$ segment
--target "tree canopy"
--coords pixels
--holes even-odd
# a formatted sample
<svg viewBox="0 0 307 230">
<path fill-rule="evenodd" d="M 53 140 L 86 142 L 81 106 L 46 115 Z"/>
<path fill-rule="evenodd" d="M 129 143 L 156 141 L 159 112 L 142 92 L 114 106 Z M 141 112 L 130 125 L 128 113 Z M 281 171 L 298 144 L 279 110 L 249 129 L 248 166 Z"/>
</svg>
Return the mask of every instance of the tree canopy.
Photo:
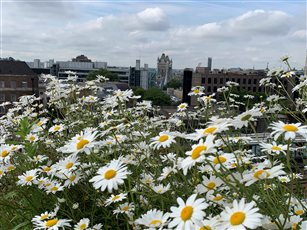
<svg viewBox="0 0 307 230">
<path fill-rule="evenodd" d="M 157 106 L 166 105 L 171 105 L 171 98 L 165 93 L 160 89 L 154 87 L 147 90 L 142 89 L 144 88 L 138 87 L 134 87 L 133 90 L 136 96 L 137 95 L 138 95 L 142 97 L 142 100 L 148 100 L 152 101 L 153 105 L 159 105 Z"/>
<path fill-rule="evenodd" d="M 89 73 L 86 79 L 89 80 L 95 80 L 97 75 L 101 75 L 105 77 L 109 78 L 109 81 L 119 81 L 119 78 L 117 74 L 113 73 L 110 71 L 106 69 L 101 69 L 97 70 L 89 72 Z"/>
<path fill-rule="evenodd" d="M 165 90 L 167 88 L 172 88 L 177 89 L 181 87 L 182 87 L 182 80 L 176 79 L 172 79 L 164 86 Z"/>
</svg>

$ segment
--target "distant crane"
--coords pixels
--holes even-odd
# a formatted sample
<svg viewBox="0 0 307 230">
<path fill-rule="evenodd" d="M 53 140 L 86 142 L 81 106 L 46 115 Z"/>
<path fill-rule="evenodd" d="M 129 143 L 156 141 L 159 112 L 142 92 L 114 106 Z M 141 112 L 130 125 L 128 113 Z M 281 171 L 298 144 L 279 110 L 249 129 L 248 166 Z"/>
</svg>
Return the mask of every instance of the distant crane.
<svg viewBox="0 0 307 230">
<path fill-rule="evenodd" d="M 201 67 L 202 63 L 200 63 L 202 62 L 198 63 L 197 67 Z"/>
</svg>

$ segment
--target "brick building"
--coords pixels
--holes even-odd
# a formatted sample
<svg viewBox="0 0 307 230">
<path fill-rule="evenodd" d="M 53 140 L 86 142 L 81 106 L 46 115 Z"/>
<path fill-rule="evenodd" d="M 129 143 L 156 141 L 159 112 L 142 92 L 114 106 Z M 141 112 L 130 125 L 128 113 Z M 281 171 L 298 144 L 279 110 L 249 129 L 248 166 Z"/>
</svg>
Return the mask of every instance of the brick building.
<svg viewBox="0 0 307 230">
<path fill-rule="evenodd" d="M 265 93 L 265 86 L 260 86 L 259 81 L 262 79 L 267 77 L 265 71 L 255 71 L 247 73 L 242 71 L 242 72 L 213 71 L 209 71 L 209 69 L 205 67 L 200 67 L 195 69 L 197 70 L 193 73 L 192 86 L 205 86 L 205 93 L 208 94 L 216 93 L 218 88 L 220 88 L 226 85 L 226 82 L 230 81 L 238 83 L 237 90 L 240 91 L 244 91 L 252 93 Z M 288 79 L 284 78 L 280 80 L 281 82 L 286 89 L 291 94 L 292 87 Z M 273 83 L 278 83 L 277 79 L 273 79 Z"/>
<path fill-rule="evenodd" d="M 7 101 L 12 102 L 17 101 L 20 96 L 27 95 L 34 95 L 38 96 L 38 77 L 29 67 L 26 63 L 21 61 L 5 60 L 0 60 L 0 103 Z M 3 114 L 5 112 L 3 107 L 0 107 L 0 114 Z"/>
</svg>

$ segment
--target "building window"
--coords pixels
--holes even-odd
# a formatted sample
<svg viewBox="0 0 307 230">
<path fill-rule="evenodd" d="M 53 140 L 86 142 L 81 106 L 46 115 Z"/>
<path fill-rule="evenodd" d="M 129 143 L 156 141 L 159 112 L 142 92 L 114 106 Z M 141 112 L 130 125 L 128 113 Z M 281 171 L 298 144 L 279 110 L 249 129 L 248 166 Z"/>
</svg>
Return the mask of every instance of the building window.
<svg viewBox="0 0 307 230">
<path fill-rule="evenodd" d="M 251 84 L 251 79 L 248 79 L 248 84 Z"/>
<path fill-rule="evenodd" d="M 211 77 L 209 77 L 208 80 L 208 84 L 211 84 Z"/>
<path fill-rule="evenodd" d="M 238 79 L 237 83 L 240 84 L 241 84 L 241 79 Z"/>
<path fill-rule="evenodd" d="M 247 87 L 249 88 L 246 90 L 250 91 L 251 89 L 251 87 Z"/>
<path fill-rule="evenodd" d="M 0 114 L 4 114 L 5 112 L 5 108 L 2 106 L 0 106 Z"/>
<path fill-rule="evenodd" d="M 0 81 L 0 88 L 5 88 L 5 82 L 4 81 Z"/>
<path fill-rule="evenodd" d="M 217 84 L 217 78 L 214 78 L 214 84 Z"/>
<path fill-rule="evenodd" d="M 16 101 L 16 94 L 11 94 L 11 101 Z"/>
<path fill-rule="evenodd" d="M 243 80 L 243 84 L 246 84 L 246 79 L 244 78 Z"/>
<path fill-rule="evenodd" d="M 16 81 L 11 81 L 10 84 L 11 88 L 16 88 Z"/>
<path fill-rule="evenodd" d="M 28 86 L 27 82 L 26 81 L 22 81 L 21 84 L 22 89 L 23 88 L 27 88 Z"/>
<path fill-rule="evenodd" d="M 220 78 L 220 84 L 221 84 L 225 83 L 223 82 L 223 78 Z"/>
<path fill-rule="evenodd" d="M 217 92 L 217 88 L 218 87 L 214 86 L 213 92 Z"/>
<path fill-rule="evenodd" d="M 254 79 L 254 84 L 257 84 L 257 79 Z"/>
<path fill-rule="evenodd" d="M 0 100 L 1 102 L 5 101 L 5 93 L 0 93 Z"/>
<path fill-rule="evenodd" d="M 206 77 L 205 79 L 204 76 L 201 80 L 201 83 L 204 84 L 205 84 Z"/>
<path fill-rule="evenodd" d="M 229 80 L 229 78 L 226 78 L 226 82 L 230 81 Z"/>
<path fill-rule="evenodd" d="M 257 87 L 253 87 L 253 92 L 256 92 L 257 91 Z"/>
<path fill-rule="evenodd" d="M 211 86 L 208 86 L 208 92 L 211 92 Z"/>
</svg>

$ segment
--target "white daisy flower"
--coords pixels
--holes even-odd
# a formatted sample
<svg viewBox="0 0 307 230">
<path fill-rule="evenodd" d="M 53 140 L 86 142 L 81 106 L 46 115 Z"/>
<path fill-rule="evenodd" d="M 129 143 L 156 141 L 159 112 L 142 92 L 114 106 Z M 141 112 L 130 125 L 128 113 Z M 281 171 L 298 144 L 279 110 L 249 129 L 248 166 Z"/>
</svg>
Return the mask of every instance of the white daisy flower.
<svg viewBox="0 0 307 230">
<path fill-rule="evenodd" d="M 62 148 L 58 149 L 60 152 L 69 153 L 74 153 L 85 152 L 86 154 L 90 154 L 91 150 L 96 144 L 95 140 L 97 136 L 98 132 L 92 129 L 88 128 L 89 129 L 86 129 L 79 134 L 77 135 L 69 142 L 64 146 Z"/>
<path fill-rule="evenodd" d="M 113 160 L 107 165 L 99 169 L 97 173 L 98 175 L 94 177 L 89 181 L 92 182 L 95 189 L 101 189 L 99 190 L 104 191 L 107 189 L 110 194 L 113 190 L 117 190 L 119 185 L 123 184 L 125 179 L 127 178 L 128 173 L 126 165 L 118 159 L 119 160 Z"/>
<path fill-rule="evenodd" d="M 191 92 L 188 93 L 189 96 L 195 95 L 199 95 L 200 96 L 206 93 L 203 92 L 205 88 L 201 86 L 196 86 L 191 89 Z"/>
<path fill-rule="evenodd" d="M 168 184 L 165 186 L 162 184 L 161 184 L 157 186 L 152 186 L 152 188 L 156 193 L 161 194 L 165 193 L 165 192 L 169 191 L 170 187 L 170 184 Z"/>
<path fill-rule="evenodd" d="M 37 174 L 38 170 L 37 169 L 33 169 L 33 170 L 26 171 L 23 175 L 18 176 L 19 181 L 16 183 L 22 186 L 27 185 L 33 185 L 31 184 L 36 183 L 36 179 L 38 175 Z"/>
<path fill-rule="evenodd" d="M 188 105 L 187 103 L 181 103 L 181 104 L 177 106 L 177 111 L 185 111 L 187 109 Z"/>
<path fill-rule="evenodd" d="M 165 224 L 166 224 L 169 217 L 169 213 L 164 214 L 162 211 L 155 209 L 151 210 L 150 210 L 145 214 L 141 215 L 141 217 L 135 220 L 135 223 L 138 225 L 143 225 L 149 228 L 150 229 L 154 229 L 158 228 L 162 229 Z"/>
<path fill-rule="evenodd" d="M 188 198 L 186 202 L 183 201 L 182 198 L 177 198 L 177 202 L 179 205 L 179 207 L 176 207 L 172 206 L 171 208 L 172 214 L 171 212 L 170 217 L 174 219 L 169 223 L 168 227 L 170 228 L 183 229 L 181 230 L 188 229 L 195 229 L 196 224 L 197 225 L 201 225 L 201 221 L 202 221 L 205 215 L 205 213 L 203 210 L 207 208 L 208 204 L 204 203 L 205 199 L 201 198 L 200 199 L 196 199 L 197 195 L 193 194 Z"/>
<path fill-rule="evenodd" d="M 88 228 L 90 221 L 88 218 L 84 218 L 82 219 L 74 226 L 74 230 L 84 230 Z"/>
<path fill-rule="evenodd" d="M 127 195 L 127 193 L 121 193 L 117 195 L 113 195 L 113 193 L 110 198 L 108 198 L 105 202 L 105 206 L 107 206 L 113 203 L 116 203 L 121 201 L 125 199 L 126 199 Z"/>
<path fill-rule="evenodd" d="M 249 186 L 259 180 L 267 179 L 271 179 L 282 175 L 285 175 L 285 172 L 281 169 L 283 169 L 283 166 L 282 165 L 278 165 L 270 168 L 265 168 L 259 167 L 250 171 L 249 173 L 244 173 L 243 177 L 243 181 L 246 182 L 245 186 Z"/>
<path fill-rule="evenodd" d="M 171 144 L 176 142 L 175 140 L 175 136 L 173 135 L 169 132 L 160 132 L 159 135 L 153 138 L 151 138 L 152 142 L 149 145 L 153 147 L 154 149 L 165 148 L 170 147 Z"/>
<path fill-rule="evenodd" d="M 235 200 L 233 202 L 233 207 L 231 208 L 229 207 L 225 207 L 225 209 L 220 215 L 220 219 L 221 223 L 219 227 L 219 229 L 224 230 L 236 230 L 255 229 L 260 226 L 261 226 L 262 216 L 259 212 L 258 214 L 259 209 L 256 207 L 256 203 L 253 201 L 249 203 L 245 203 L 245 199 L 244 198 L 239 201 Z"/>
<path fill-rule="evenodd" d="M 72 220 L 62 219 L 54 218 L 46 221 L 34 222 L 34 230 L 42 230 L 40 229 L 49 230 L 57 230 L 62 229 L 66 227 L 70 227 L 71 225 L 68 223 Z"/>
<path fill-rule="evenodd" d="M 215 137 L 216 136 L 210 135 L 206 138 L 205 142 L 201 139 L 198 144 L 192 146 L 192 150 L 185 153 L 189 156 L 181 162 L 181 168 L 183 169 L 184 175 L 186 175 L 188 170 L 192 168 L 196 163 L 203 162 L 205 157 L 205 154 L 208 153 L 215 153 L 216 151 L 215 146 L 213 141 Z"/>
<path fill-rule="evenodd" d="M 32 133 L 28 134 L 26 137 L 26 140 L 32 143 L 34 143 L 38 141 L 39 139 L 39 137 L 35 134 L 30 134 Z"/>
<path fill-rule="evenodd" d="M 202 183 L 197 185 L 196 189 L 199 194 L 201 194 L 205 193 L 210 190 L 215 190 L 222 185 L 223 185 L 223 181 L 219 178 L 214 176 L 215 175 L 210 175 L 210 177 L 209 178 L 205 176 L 202 177 L 203 180 Z"/>
<path fill-rule="evenodd" d="M 60 124 L 57 124 L 55 125 L 51 127 L 50 126 L 49 132 L 51 133 L 60 132 L 64 130 L 64 125 Z"/>
<path fill-rule="evenodd" d="M 279 122 L 273 122 L 271 126 L 270 126 L 273 131 L 270 136 L 274 136 L 275 141 L 276 140 L 278 139 L 280 135 L 285 134 L 284 137 L 285 140 L 294 139 L 295 139 L 296 135 L 299 134 L 303 136 L 303 137 L 307 139 L 307 127 L 306 125 L 302 126 L 301 123 L 297 123 L 293 124 L 285 123 L 281 121 L 277 121 Z"/>
<path fill-rule="evenodd" d="M 255 118 L 262 116 L 262 114 L 259 108 L 255 108 L 257 109 L 252 109 L 244 112 L 234 118 L 232 123 L 235 128 L 239 128 L 239 129 L 245 126 L 246 128 L 248 125 L 248 123 L 256 120 Z"/>
<path fill-rule="evenodd" d="M 281 153 L 286 154 L 286 152 L 285 152 L 287 149 L 287 145 L 279 145 L 274 141 L 273 140 L 272 144 L 268 143 L 261 143 L 259 144 L 262 150 L 260 151 L 265 152 L 266 152 L 272 155 L 279 155 Z"/>
</svg>

